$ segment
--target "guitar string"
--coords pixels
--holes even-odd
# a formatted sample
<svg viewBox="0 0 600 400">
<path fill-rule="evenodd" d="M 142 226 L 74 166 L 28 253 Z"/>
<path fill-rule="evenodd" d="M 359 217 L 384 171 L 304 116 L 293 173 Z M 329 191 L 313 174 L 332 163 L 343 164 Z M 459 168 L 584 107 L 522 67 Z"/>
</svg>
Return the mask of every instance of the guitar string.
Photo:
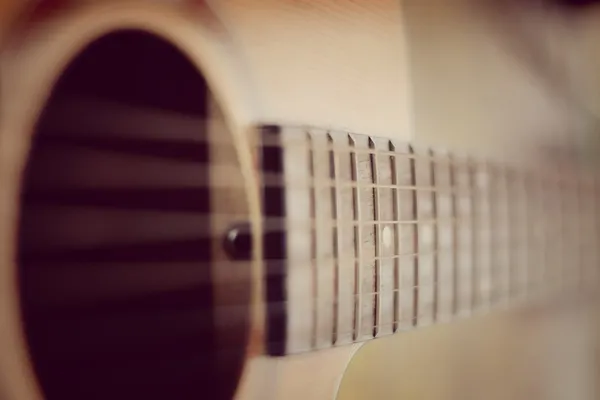
<svg viewBox="0 0 600 400">
<path fill-rule="evenodd" d="M 372 188 L 376 190 L 383 188 L 390 188 L 398 190 L 406 189 L 416 191 L 430 191 L 433 193 L 443 192 L 442 188 L 434 188 L 436 187 L 426 188 L 420 187 L 415 185 L 411 187 L 393 186 L 389 187 L 381 184 L 372 184 Z M 411 224 L 428 223 L 424 220 L 419 220 L 417 219 L 413 221 L 395 221 L 391 222 L 401 224 L 406 223 Z M 352 184 L 351 188 L 361 189 L 370 187 L 358 181 L 356 184 Z M 376 292 L 366 293 L 362 293 L 357 296 L 364 296 L 377 295 L 377 290 Z M 466 192 L 461 190 L 457 189 L 451 193 L 465 193 Z M 456 218 L 449 220 L 452 222 L 462 221 L 460 219 Z M 416 253 L 410 256 L 418 257 L 423 254 Z M 402 287 L 403 290 L 410 290 L 410 287 Z M 373 221 L 373 223 L 386 223 L 381 221 Z M 409 157 L 408 159 L 416 160 L 416 157 Z M 451 169 L 453 165 L 462 165 L 460 164 L 449 164 Z M 422 287 L 426 286 L 417 285 L 412 288 Z M 388 326 L 393 324 L 383 324 L 380 326 Z M 472 194 L 474 191 L 467 191 L 466 193 Z M 393 154 L 388 154 L 397 157 L 397 153 Z M 436 219 L 433 223 L 437 223 L 440 221 Z M 363 221 L 363 223 L 369 223 L 372 221 Z M 356 150 L 351 154 L 357 154 Z M 560 185 L 560 179 L 556 180 Z M 368 154 L 373 154 L 370 152 L 364 152 Z M 405 255 L 398 255 L 399 258 Z M 431 161 L 433 158 L 429 158 Z M 597 189 L 597 186 L 593 187 Z M 562 203 L 564 206 L 564 201 Z M 360 220 L 356 222 L 361 222 Z"/>
</svg>

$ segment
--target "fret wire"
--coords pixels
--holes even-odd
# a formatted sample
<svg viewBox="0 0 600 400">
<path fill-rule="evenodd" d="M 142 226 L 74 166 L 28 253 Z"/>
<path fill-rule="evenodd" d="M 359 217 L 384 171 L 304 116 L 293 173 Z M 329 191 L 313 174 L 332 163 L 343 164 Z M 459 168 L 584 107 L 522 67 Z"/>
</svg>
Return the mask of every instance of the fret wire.
<svg viewBox="0 0 600 400">
<path fill-rule="evenodd" d="M 563 278 L 577 282 L 578 278 L 579 262 L 579 255 L 575 251 L 575 246 L 577 234 L 577 224 L 575 216 L 570 212 L 573 206 L 576 189 L 576 180 L 574 180 L 568 188 L 565 200 L 565 225 L 566 223 L 565 233 L 567 249 L 567 255 L 571 262 L 571 265 L 564 263 Z"/>
<path fill-rule="evenodd" d="M 357 185 L 353 187 L 353 195 L 354 219 L 358 222 L 354 227 L 354 244 L 356 257 L 355 270 L 355 294 L 360 294 L 362 291 L 362 276 L 361 272 L 362 254 L 361 250 L 362 244 L 362 235 L 360 227 L 362 221 L 360 207 L 361 209 L 361 200 L 360 191 Z M 353 340 L 356 340 L 359 335 L 360 337 L 360 330 L 362 318 L 362 304 L 359 297 L 354 301 L 354 325 Z M 351 177 L 354 182 L 358 183 L 359 179 L 358 161 L 356 152 L 350 152 L 351 164 Z M 356 142 L 353 137 L 349 134 L 349 142 L 352 147 L 356 149 Z"/>
<path fill-rule="evenodd" d="M 335 182 L 335 187 L 333 187 L 331 192 L 332 200 L 332 215 L 335 220 L 333 243 L 333 253 L 335 258 L 334 267 L 334 297 L 339 301 L 342 290 L 341 288 L 340 271 L 341 267 L 339 259 L 341 245 L 341 233 L 342 231 L 340 219 L 341 204 L 339 184 L 340 167 L 339 164 L 339 156 L 334 150 L 330 150 L 330 167 L 332 176 Z M 336 303 L 333 310 L 333 321 L 332 344 L 336 343 L 338 339 L 338 335 L 340 315 L 338 303 Z M 333 137 L 328 133 L 328 143 L 333 144 Z"/>
<path fill-rule="evenodd" d="M 413 325 L 417 325 L 418 321 L 419 299 L 419 262 L 418 258 L 414 258 L 413 279 L 415 287 L 413 293 Z M 410 173 L 411 185 L 416 187 L 416 171 L 415 158 L 410 158 Z M 418 201 L 416 191 L 413 191 L 412 196 L 412 212 L 414 220 L 418 220 Z M 415 225 L 413 230 L 414 240 L 414 246 L 415 252 L 419 252 L 419 234 L 417 225 Z M 410 154 L 414 154 L 414 150 L 412 146 L 408 146 L 408 150 Z"/>
<path fill-rule="evenodd" d="M 533 284 L 534 291 L 536 298 L 540 298 L 541 291 L 539 287 L 543 279 L 543 275 L 547 261 L 545 237 L 543 221 L 543 217 L 545 214 L 546 201 L 544 197 L 545 182 L 532 178 L 531 193 L 532 199 L 530 205 L 530 218 L 533 218 L 531 224 L 531 237 L 530 246 L 534 246 L 538 251 L 533 252 L 534 262 L 534 272 L 535 280 Z"/>
<path fill-rule="evenodd" d="M 487 233 L 487 244 L 486 242 L 488 253 L 487 252 L 488 272 L 487 270 L 488 278 L 488 296 L 487 302 L 489 307 L 492 308 L 495 300 L 494 293 L 494 288 L 496 284 L 494 272 L 493 243 L 493 238 L 492 234 L 493 228 L 493 212 L 492 207 L 493 197 L 493 180 L 491 174 L 491 169 L 487 163 L 484 163 L 485 174 L 487 185 L 487 192 L 484 198 L 487 205 L 487 219 L 485 224 L 485 228 Z"/>
<path fill-rule="evenodd" d="M 436 286 L 433 292 L 433 316 L 432 316 L 434 323 L 438 318 L 438 289 L 437 284 L 439 277 L 439 259 L 437 253 L 435 253 L 439 246 L 439 237 L 438 239 L 439 231 L 436 223 L 433 226 L 433 246 L 434 250 L 433 259 L 433 279 Z M 432 187 L 436 188 L 436 176 L 435 172 L 436 166 L 433 155 L 433 151 L 430 150 L 431 159 L 430 166 L 430 182 Z M 438 220 L 438 212 L 436 191 L 431 191 L 432 213 L 433 220 Z"/>
<path fill-rule="evenodd" d="M 393 313 L 393 317 L 394 323 L 392 328 L 393 332 L 397 331 L 399 326 L 401 306 L 400 302 L 401 297 L 399 292 L 400 282 L 400 257 L 394 259 L 394 288 Z M 399 220 L 401 215 L 399 189 L 392 189 L 393 215 L 395 220 Z M 399 184 L 398 157 L 395 155 L 390 157 L 392 181 L 392 186 L 396 186 Z M 400 224 L 394 224 L 394 254 L 400 254 L 401 250 L 401 239 Z M 396 153 L 396 148 L 393 142 L 389 140 L 389 150 L 394 153 Z"/>
<path fill-rule="evenodd" d="M 548 207 L 549 199 L 552 199 L 551 188 L 545 181 L 539 181 L 539 200 L 539 211 L 536 213 L 539 219 L 537 223 L 539 235 L 541 239 L 541 245 L 539 245 L 540 253 L 540 270 L 538 274 L 538 279 L 541 287 L 541 282 L 544 282 L 549 274 L 549 263 L 550 257 L 548 256 L 549 244 L 547 237 L 550 233 L 550 229 L 546 226 L 547 221 L 543 223 L 541 229 L 538 224 L 542 223 L 543 218 L 539 218 L 539 215 L 552 215 L 552 207 Z M 540 244 L 537 240 L 535 244 Z M 545 294 L 543 290 L 542 296 Z"/>
<path fill-rule="evenodd" d="M 480 277 L 478 265 L 477 238 L 477 221 L 478 223 L 477 214 L 475 192 L 477 167 L 474 161 L 472 166 L 468 166 L 468 183 L 470 190 L 470 212 L 471 216 L 470 218 L 471 226 L 470 224 L 471 236 L 471 277 L 472 283 L 471 292 L 471 312 L 477 309 L 480 301 L 480 297 L 479 293 L 480 287 Z"/>
<path fill-rule="evenodd" d="M 585 198 L 582 192 L 582 197 L 581 197 L 585 204 L 585 209 L 587 213 L 585 218 L 584 231 L 582 237 L 585 237 L 586 239 L 593 238 L 598 239 L 594 231 L 593 225 L 594 217 L 593 202 L 593 198 Z M 591 283 L 588 276 L 589 274 L 589 266 L 594 264 L 595 251 L 585 259 L 583 279 L 587 286 Z"/>
<path fill-rule="evenodd" d="M 572 184 L 569 184 L 565 192 L 565 196 L 563 200 L 564 224 L 563 228 L 564 230 L 565 260 L 562 266 L 562 274 L 561 278 L 563 285 L 571 283 L 571 278 L 576 275 L 577 265 L 577 257 L 573 252 L 572 238 L 574 234 L 573 229 L 573 217 L 571 216 L 569 211 L 571 207 L 572 199 Z M 566 260 L 570 260 L 567 264 Z"/>
<path fill-rule="evenodd" d="M 370 155 L 370 163 L 372 175 L 372 181 L 374 185 L 372 196 L 373 196 L 373 215 L 374 221 L 381 221 L 380 217 L 381 209 L 379 189 L 378 190 L 380 176 L 379 178 L 377 152 Z M 382 267 L 380 258 L 382 249 L 381 246 L 380 229 L 378 228 L 382 225 L 375 224 L 373 234 L 374 232 L 375 249 L 375 269 L 374 286 L 377 290 L 381 290 L 381 283 Z M 376 326 L 380 324 L 382 308 L 381 303 L 382 300 L 380 294 L 374 297 L 373 328 L 372 334 L 375 338 L 379 333 Z M 369 138 L 369 148 L 373 149 L 375 148 L 375 144 L 373 140 Z"/>
<path fill-rule="evenodd" d="M 499 198 L 500 175 L 496 169 L 492 168 L 490 171 L 490 242 L 494 244 L 499 234 L 500 224 L 498 223 L 500 219 L 500 207 L 498 206 Z M 500 253 L 496 246 L 491 246 L 492 276 L 492 280 L 494 283 L 492 290 L 492 304 L 494 305 L 499 304 L 502 300 L 502 291 L 501 287 L 502 279 L 501 273 L 499 265 L 501 264 L 499 259 Z"/>
<path fill-rule="evenodd" d="M 575 199 L 575 211 L 573 216 L 575 219 L 576 223 L 574 235 L 574 241 L 576 249 L 574 253 L 578 254 L 577 275 L 578 273 L 577 280 L 580 287 L 584 287 L 583 282 L 584 256 L 581 252 L 581 244 L 583 235 L 582 232 L 584 224 L 581 218 L 581 213 L 585 211 L 585 206 L 580 195 L 580 188 L 581 180 L 576 178 L 575 184 L 576 186 L 574 191 Z M 575 212 L 579 209 L 579 213 Z"/>
<path fill-rule="evenodd" d="M 527 284 L 526 284 L 528 296 L 535 294 L 535 284 L 537 272 L 536 270 L 539 269 L 540 263 L 536 252 L 531 250 L 535 248 L 534 244 L 536 241 L 534 235 L 534 226 L 536 223 L 534 216 L 533 205 L 541 206 L 536 202 L 535 195 L 535 179 L 528 175 L 526 178 L 524 186 L 525 208 L 525 224 L 526 248 L 527 250 L 525 255 L 527 267 Z"/>
<path fill-rule="evenodd" d="M 509 181 L 508 176 L 511 170 L 504 168 L 501 173 L 502 211 L 503 235 L 505 239 L 505 243 L 508 243 L 511 239 L 511 216 L 509 204 L 510 203 L 509 188 Z M 504 278 L 505 280 L 505 285 L 503 297 L 504 302 L 509 304 L 513 298 L 512 275 L 512 267 L 514 264 L 514 254 L 508 245 L 505 245 L 503 255 L 506 262 L 506 269 Z"/>
<path fill-rule="evenodd" d="M 520 243 L 515 252 L 515 262 L 513 270 L 513 285 L 516 292 L 514 298 L 518 303 L 523 298 L 524 294 L 524 288 L 522 280 L 525 266 L 522 258 L 523 248 L 526 243 L 526 239 L 523 235 L 523 221 L 521 184 L 523 176 L 520 175 L 515 177 L 513 185 L 513 201 L 514 207 L 513 218 L 514 230 L 513 228 L 514 239 L 519 241 Z"/>
<path fill-rule="evenodd" d="M 564 235 L 563 229 L 564 229 L 562 220 L 563 218 L 563 207 L 561 199 L 563 195 L 562 191 L 562 187 L 557 179 L 556 186 L 556 192 L 555 203 L 558 239 L 556 243 L 556 257 L 553 263 L 552 269 L 553 269 L 551 276 L 561 278 L 563 261 L 564 255 Z M 553 284 L 558 288 L 560 285 L 560 281 L 556 280 L 557 281 L 553 280 Z"/>
<path fill-rule="evenodd" d="M 530 253 L 529 248 L 530 242 L 529 233 L 530 229 L 529 224 L 529 216 L 528 207 L 529 203 L 528 188 L 528 176 L 524 174 L 521 175 L 520 196 L 521 213 L 520 224 L 521 222 L 520 236 L 523 238 L 522 251 L 520 255 L 521 261 L 520 285 L 523 297 L 527 299 L 529 292 L 529 281 L 530 269 L 534 261 L 530 259 Z"/>
<path fill-rule="evenodd" d="M 591 210 L 589 204 L 589 200 L 585 198 L 582 187 L 580 184 L 580 189 L 578 193 L 579 203 L 579 209 L 584 211 L 579 216 L 580 225 L 579 236 L 580 240 L 579 243 L 581 248 L 584 239 L 588 239 L 591 235 L 591 231 L 589 223 L 591 216 Z M 587 282 L 585 279 L 586 272 L 587 270 L 586 265 L 589 265 L 589 258 L 592 255 L 586 255 L 582 254 L 581 265 L 581 275 L 582 287 L 586 287 L 585 286 Z"/>
<path fill-rule="evenodd" d="M 506 171 L 506 194 L 507 198 L 506 205 L 507 210 L 508 232 L 509 237 L 516 239 L 518 239 L 519 233 L 519 217 L 518 210 L 519 206 L 518 189 L 518 185 L 514 176 L 514 171 L 510 169 Z M 514 251 L 509 251 L 509 264 L 508 268 L 509 278 L 509 301 L 515 301 L 519 296 L 519 275 L 518 271 L 519 265 L 518 249 L 514 249 Z"/>
<path fill-rule="evenodd" d="M 563 239 L 561 219 L 562 219 L 562 206 L 560 201 L 561 191 L 561 186 L 558 179 L 552 184 L 552 191 L 554 195 L 551 197 L 552 201 L 552 209 L 554 212 L 555 217 L 553 222 L 556 227 L 557 239 L 553 247 L 551 242 L 548 243 L 553 256 L 550 261 L 548 275 L 553 278 L 559 271 L 559 266 L 561 263 Z M 559 284 L 552 279 L 551 284 L 553 286 Z"/>
<path fill-rule="evenodd" d="M 568 248 L 566 245 L 568 238 L 565 231 L 566 227 L 566 212 L 567 214 L 566 206 L 564 186 L 559 184 L 559 189 L 558 200 L 560 208 L 559 209 L 559 231 L 561 236 L 559 250 L 560 248 L 560 256 L 559 258 L 560 262 L 559 267 L 559 272 L 558 276 L 561 277 L 557 283 L 559 287 L 566 282 L 564 278 L 567 262 L 567 258 Z"/>
<path fill-rule="evenodd" d="M 307 142 L 309 143 L 308 152 L 309 174 L 310 180 L 314 183 L 310 187 L 310 215 L 312 221 L 316 221 L 316 204 L 317 198 L 316 194 L 315 173 L 315 164 L 314 145 L 312 135 L 308 131 L 305 133 Z M 312 274 L 312 286 L 313 300 L 319 298 L 318 281 L 317 245 L 317 224 L 311 224 L 311 232 L 310 236 L 311 240 L 310 249 L 312 262 L 311 266 Z M 312 319 L 311 342 L 312 348 L 316 348 L 317 343 L 318 325 L 318 310 L 319 306 L 315 300 L 312 306 Z"/>
<path fill-rule="evenodd" d="M 459 267 L 458 264 L 458 221 L 456 192 L 452 190 L 451 199 L 452 221 L 452 301 L 452 315 L 454 316 L 458 315 L 458 293 L 459 289 L 458 272 Z M 456 164 L 453 162 L 449 163 L 450 169 L 449 179 L 450 181 L 450 187 L 455 187 L 456 183 Z M 449 156 L 449 160 L 453 161 L 453 157 Z"/>
<path fill-rule="evenodd" d="M 452 281 L 453 273 L 452 252 L 447 252 L 441 251 L 440 243 L 444 242 L 445 245 L 449 245 L 453 251 L 453 226 L 452 222 L 454 219 L 452 215 L 452 197 L 446 193 L 440 196 L 436 195 L 436 218 L 439 222 L 440 226 L 437 227 L 437 236 L 436 250 L 439 252 L 436 254 L 437 264 L 437 280 L 450 283 L 443 286 L 438 286 L 437 297 L 437 316 L 438 320 L 446 320 L 450 318 L 452 314 L 452 302 L 441 302 L 440 298 L 451 298 L 453 292 Z M 438 164 L 435 173 L 436 185 L 450 186 L 450 164 L 449 163 Z M 450 155 L 444 153 L 445 158 Z M 444 193 L 443 190 L 438 193 Z"/>
</svg>

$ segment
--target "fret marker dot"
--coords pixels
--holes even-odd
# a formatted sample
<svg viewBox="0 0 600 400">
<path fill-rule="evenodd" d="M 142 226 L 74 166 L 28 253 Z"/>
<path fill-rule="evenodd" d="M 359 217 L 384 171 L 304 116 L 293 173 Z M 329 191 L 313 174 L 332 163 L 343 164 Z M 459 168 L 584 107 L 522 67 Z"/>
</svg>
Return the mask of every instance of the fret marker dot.
<svg viewBox="0 0 600 400">
<path fill-rule="evenodd" d="M 392 243 L 392 232 L 390 227 L 389 226 L 385 226 L 383 229 L 382 234 L 382 241 L 385 247 L 390 247 Z"/>
</svg>

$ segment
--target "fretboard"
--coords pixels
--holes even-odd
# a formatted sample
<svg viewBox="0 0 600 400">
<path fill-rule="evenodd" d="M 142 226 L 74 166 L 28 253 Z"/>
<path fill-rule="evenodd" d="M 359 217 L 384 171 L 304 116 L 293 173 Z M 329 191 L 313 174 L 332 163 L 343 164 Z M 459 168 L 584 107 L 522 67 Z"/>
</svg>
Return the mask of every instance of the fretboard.
<svg viewBox="0 0 600 400">
<path fill-rule="evenodd" d="M 269 321 L 275 353 L 285 354 L 306 351 L 367 340 L 436 323 L 447 322 L 508 306 L 540 301 L 570 290 L 579 290 L 597 281 L 599 227 L 597 209 L 600 192 L 596 177 L 579 169 L 519 167 L 436 151 L 417 149 L 403 143 L 361 135 L 313 129 L 270 127 L 263 133 L 264 189 L 267 298 L 274 310 Z"/>
</svg>

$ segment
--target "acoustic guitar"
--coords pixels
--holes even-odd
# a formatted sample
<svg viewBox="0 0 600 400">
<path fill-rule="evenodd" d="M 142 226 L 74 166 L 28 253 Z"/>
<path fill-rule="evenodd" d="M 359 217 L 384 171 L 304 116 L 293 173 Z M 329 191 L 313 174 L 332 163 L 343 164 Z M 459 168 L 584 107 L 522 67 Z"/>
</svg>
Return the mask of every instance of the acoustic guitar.
<svg viewBox="0 0 600 400">
<path fill-rule="evenodd" d="M 72 1 L 24 10 L 3 41 L 0 102 L 0 397 L 11 400 L 40 399 L 272 399 L 397 398 L 403 375 L 387 369 L 417 349 L 419 337 L 443 328 L 461 336 L 487 318 L 502 342 L 503 321 L 516 316 L 530 322 L 539 311 L 589 305 L 597 288 L 600 180 L 594 170 L 571 159 L 532 150 L 556 145 L 556 135 L 473 140 L 461 148 L 450 133 L 436 143 L 418 136 L 421 92 L 407 84 L 411 78 L 404 14 L 410 8 L 394 1 L 240 2 Z M 356 390 L 351 384 L 370 375 L 372 380 L 386 379 L 391 389 Z M 458 374 L 449 379 L 461 394 L 469 393 Z M 558 124 L 556 108 L 548 104 L 548 123 Z M 423 398 L 424 394 L 405 392 L 405 398 Z"/>
</svg>

